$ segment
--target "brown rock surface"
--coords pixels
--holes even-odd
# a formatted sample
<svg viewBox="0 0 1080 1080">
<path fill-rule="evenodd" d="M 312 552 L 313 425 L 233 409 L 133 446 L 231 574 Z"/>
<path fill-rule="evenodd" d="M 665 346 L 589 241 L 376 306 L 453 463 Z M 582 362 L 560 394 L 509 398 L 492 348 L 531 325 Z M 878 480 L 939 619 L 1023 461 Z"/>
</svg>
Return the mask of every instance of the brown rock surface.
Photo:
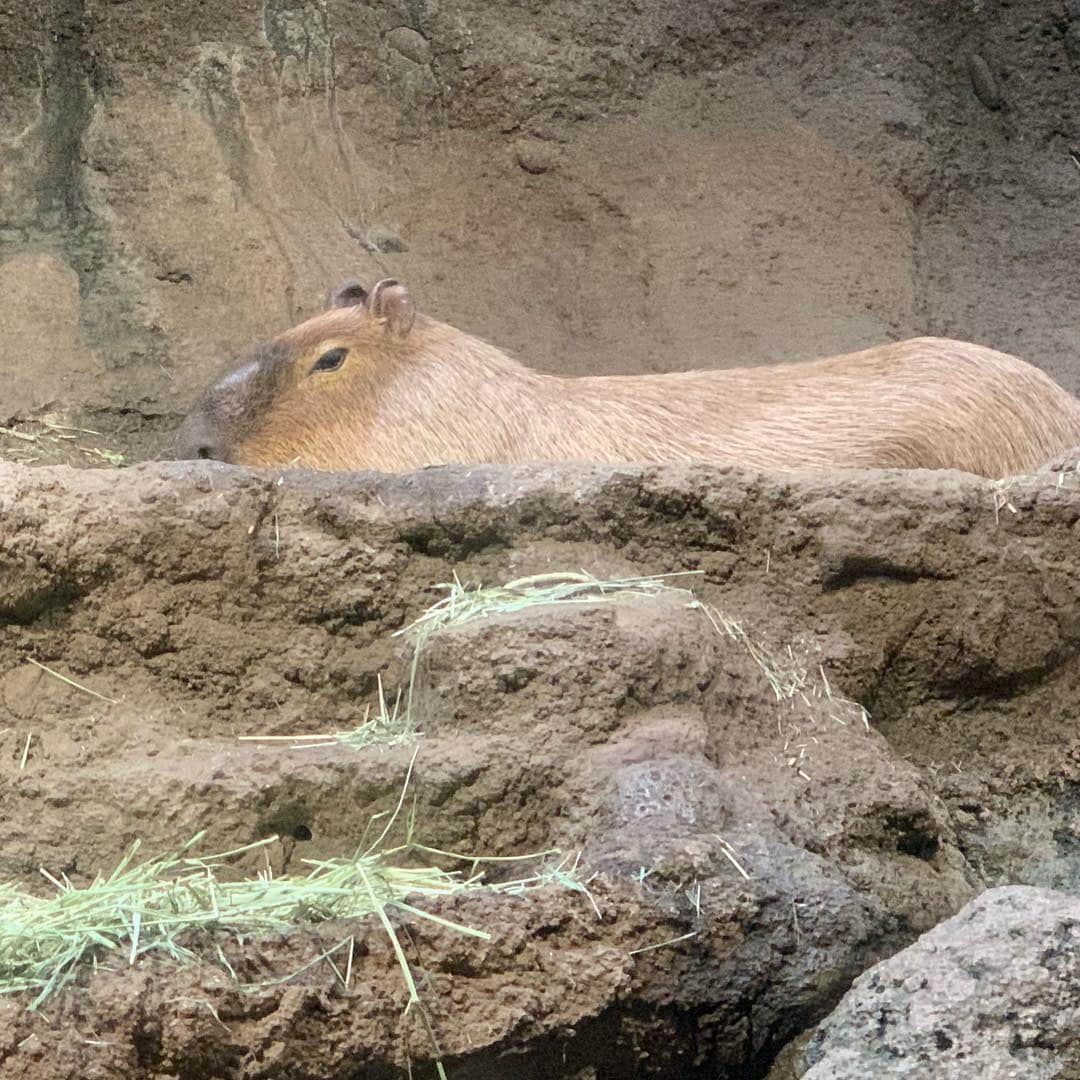
<svg viewBox="0 0 1080 1080">
<path fill-rule="evenodd" d="M 858 972 L 951 914 L 982 886 L 1002 879 L 1044 885 L 1075 877 L 1072 810 L 1078 774 L 1076 736 L 1080 494 L 1073 470 L 997 485 L 950 473 L 775 476 L 707 469 L 433 469 L 405 477 L 255 474 L 211 464 L 142 465 L 122 472 L 4 467 L 0 473 L 0 717 L 3 743 L 1 876 L 35 886 L 41 864 L 79 883 L 116 861 L 136 836 L 159 851 L 205 828 L 210 849 L 228 849 L 273 831 L 298 836 L 273 849 L 277 869 L 353 849 L 371 814 L 394 806 L 413 751 L 289 750 L 236 741 L 239 734 L 340 730 L 356 723 L 380 673 L 390 687 L 404 677 L 406 653 L 391 633 L 430 603 L 449 576 L 484 584 L 573 566 L 601 576 L 702 569 L 693 591 L 734 629 L 719 633 L 685 592 L 520 612 L 446 631 L 431 639 L 420 669 L 415 706 L 424 731 L 413 773 L 422 838 L 437 847 L 507 855 L 554 846 L 582 851 L 602 921 L 583 896 L 551 888 L 516 900 L 441 901 L 440 912 L 491 929 L 493 943 L 471 942 L 427 924 L 413 930 L 443 1055 L 460 1076 L 756 1075 L 785 1041 L 826 1013 Z M 1 1075 L 276 1077 L 390 1075 L 403 1064 L 403 986 L 388 945 L 372 926 L 352 993 L 319 967 L 287 986 L 244 994 L 210 966 L 178 971 L 150 963 L 100 974 L 34 1019 L 13 1002 L 0 1017 Z M 336 925 L 229 950 L 241 978 L 287 973 L 358 928 Z M 89 698 L 26 663 L 30 655 L 118 703 Z M 420 1028 L 407 1042 L 415 1063 L 431 1059 Z M 870 727 L 840 695 L 869 705 Z M 633 951 L 688 934 L 695 936 L 642 954 Z"/>
</svg>

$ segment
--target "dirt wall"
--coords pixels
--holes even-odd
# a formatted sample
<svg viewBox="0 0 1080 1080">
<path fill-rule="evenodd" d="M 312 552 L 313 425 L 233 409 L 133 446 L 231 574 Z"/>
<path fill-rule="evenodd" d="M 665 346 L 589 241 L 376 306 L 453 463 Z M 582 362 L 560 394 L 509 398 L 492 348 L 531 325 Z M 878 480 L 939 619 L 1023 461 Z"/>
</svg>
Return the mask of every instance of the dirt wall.
<svg viewBox="0 0 1080 1080">
<path fill-rule="evenodd" d="M 427 311 L 487 337 L 547 370 L 574 373 L 662 370 L 805 358 L 926 331 L 969 338 L 1026 356 L 1077 390 L 1076 218 L 1080 173 L 1074 160 L 1077 17 L 1068 4 L 635 4 L 392 4 L 376 8 L 337 3 L 200 4 L 196 13 L 151 2 L 88 7 L 79 0 L 53 0 L 0 17 L 0 368 L 7 374 L 0 419 L 49 414 L 105 432 L 113 449 L 135 458 L 157 455 L 200 384 L 258 339 L 314 310 L 326 289 L 351 276 L 405 278 Z"/>
<path fill-rule="evenodd" d="M 412 773 L 424 842 L 440 848 L 509 856 L 552 847 L 581 852 L 601 919 L 584 896 L 547 889 L 519 901 L 443 901 L 437 911 L 493 928 L 494 945 L 464 944 L 441 930 L 414 929 L 445 1057 L 467 1076 L 760 1076 L 780 1046 L 827 1011 L 856 973 L 946 917 L 983 886 L 1005 881 L 1060 887 L 1073 881 L 1079 575 L 1073 557 L 1080 505 L 1074 468 L 1002 486 L 951 473 L 777 476 L 709 469 L 433 469 L 405 477 L 262 474 L 196 463 L 106 471 L 5 467 L 0 475 L 0 698 L 5 735 L 0 803 L 8 828 L 0 855 L 3 878 L 36 886 L 41 865 L 82 885 L 139 839 L 158 852 L 206 829 L 208 848 L 224 851 L 276 833 L 270 861 L 278 874 L 354 848 L 369 819 L 398 801 L 414 749 L 294 749 L 241 742 L 238 735 L 320 733 L 354 727 L 378 689 L 404 680 L 410 651 L 393 633 L 439 596 L 438 582 L 491 583 L 573 567 L 604 577 L 693 570 L 691 589 L 491 617 L 432 637 L 418 671 L 415 705 L 422 732 Z M 13 1053 L 0 1072 L 35 1062 L 40 1075 L 166 1076 L 237 1076 L 348 1077 L 359 1059 L 377 1076 L 431 1057 L 430 1043 L 400 1020 L 406 994 L 387 942 L 366 934 L 361 984 L 345 992 L 324 967 L 251 998 L 211 967 L 119 969 L 62 998 L 45 1022 L 11 1003 L 0 1024 L 10 1048 L 33 1036 L 36 1057 Z M 287 974 L 356 928 L 331 926 L 228 950 L 234 967 L 247 980 Z M 287 1016 L 305 1016 L 295 1036 L 281 1041 Z"/>
</svg>

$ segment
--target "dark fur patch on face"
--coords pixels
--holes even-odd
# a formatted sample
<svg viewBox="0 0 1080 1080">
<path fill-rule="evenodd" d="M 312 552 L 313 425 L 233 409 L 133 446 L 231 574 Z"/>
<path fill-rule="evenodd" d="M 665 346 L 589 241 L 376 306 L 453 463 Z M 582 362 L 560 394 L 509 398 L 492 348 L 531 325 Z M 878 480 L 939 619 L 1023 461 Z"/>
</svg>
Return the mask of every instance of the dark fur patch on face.
<svg viewBox="0 0 1080 1080">
<path fill-rule="evenodd" d="M 259 428 L 262 419 L 277 397 L 284 384 L 294 358 L 292 352 L 275 342 L 256 347 L 247 362 L 225 374 L 204 395 L 195 408 L 221 443 L 231 449 Z"/>
</svg>

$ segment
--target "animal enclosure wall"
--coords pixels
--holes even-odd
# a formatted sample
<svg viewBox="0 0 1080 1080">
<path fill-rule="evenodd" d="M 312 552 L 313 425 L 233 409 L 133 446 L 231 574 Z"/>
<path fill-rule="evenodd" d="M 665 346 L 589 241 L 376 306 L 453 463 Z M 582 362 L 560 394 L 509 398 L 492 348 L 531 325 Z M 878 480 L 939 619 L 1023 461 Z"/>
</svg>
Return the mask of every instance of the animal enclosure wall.
<svg viewBox="0 0 1080 1080">
<path fill-rule="evenodd" d="M 125 943 L 33 1014 L 24 995 L 0 996 L 0 1079 L 353 1080 L 433 1075 L 440 1052 L 451 1076 L 503 1080 L 792 1079 L 793 1037 L 829 1014 L 854 978 L 962 908 L 944 933 L 963 956 L 968 898 L 991 885 L 1032 887 L 977 909 L 979 926 L 1011 926 L 998 909 L 1030 903 L 1042 921 L 994 955 L 1043 989 L 993 1020 L 982 1053 L 1041 1053 L 1064 1075 L 1080 1075 L 1080 1054 L 1058 997 L 1075 996 L 1077 947 L 1057 923 L 1075 910 L 1054 891 L 1079 891 L 1080 461 L 1069 453 L 1032 476 L 994 483 L 953 472 L 771 474 L 731 468 L 439 468 L 402 476 L 253 472 L 212 462 L 157 462 L 198 390 L 255 342 L 320 309 L 325 291 L 347 279 L 402 278 L 423 309 L 560 375 L 660 371 L 803 359 L 929 332 L 978 341 L 1026 358 L 1080 392 L 1079 6 L 1074 2 L 822 0 L 512 0 L 40 1 L 0 6 L 0 817 L 0 907 L 88 886 L 141 841 L 156 854 L 202 833 L 233 875 L 276 881 L 352 852 L 400 804 L 429 845 L 507 859 L 556 847 L 587 869 L 532 890 L 431 899 L 432 923 L 398 907 L 390 926 L 341 917 L 247 938 L 196 937 L 201 964 L 137 955 L 143 925 L 125 907 Z M 435 634 L 413 670 L 404 629 L 458 579 L 470 588 L 570 570 L 603 579 L 688 572 L 659 586 L 494 614 Z M 357 731 L 399 687 L 414 687 L 418 742 L 357 750 L 332 736 Z M 816 1076 L 861 1032 L 857 1000 L 818 1031 Z M 23 955 L 9 917 L 0 918 L 0 991 Z M 911 1041 L 951 1065 L 970 1047 L 937 1031 Z M 930 1015 L 907 979 L 889 991 L 898 1015 Z"/>
<path fill-rule="evenodd" d="M 1080 24 L 1068 6 L 984 2 L 936 5 L 875 2 L 510 4 L 456 0 L 364 6 L 350 0 L 107 4 L 49 0 L 0 13 L 0 422 L 47 413 L 109 434 L 113 449 L 135 458 L 155 455 L 206 378 L 258 339 L 316 310 L 326 289 L 349 277 L 406 279 L 423 308 L 552 371 L 570 374 L 645 371 L 807 358 L 926 331 L 979 341 L 1035 361 L 1073 391 L 1080 389 L 1076 217 L 1080 189 L 1074 111 Z"/>
</svg>

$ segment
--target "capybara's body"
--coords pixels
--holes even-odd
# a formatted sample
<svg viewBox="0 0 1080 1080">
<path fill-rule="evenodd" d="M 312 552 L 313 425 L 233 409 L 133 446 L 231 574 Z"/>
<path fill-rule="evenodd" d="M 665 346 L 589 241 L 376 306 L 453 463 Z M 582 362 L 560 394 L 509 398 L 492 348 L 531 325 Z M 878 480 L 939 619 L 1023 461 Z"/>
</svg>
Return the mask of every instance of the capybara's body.
<svg viewBox="0 0 1080 1080">
<path fill-rule="evenodd" d="M 811 362 L 762 367 L 638 376 L 559 378 L 530 370 L 492 346 L 446 324 L 415 316 L 408 292 L 395 281 L 382 281 L 368 294 L 355 285 L 342 288 L 333 307 L 257 350 L 252 361 L 213 386 L 182 428 L 180 456 L 216 457 L 251 466 L 291 465 L 332 470 L 405 471 L 432 464 L 543 461 L 666 463 L 698 461 L 773 469 L 952 468 L 994 478 L 1033 470 L 1060 451 L 1080 444 L 1080 403 L 1038 369 L 1022 360 L 982 346 L 937 338 L 919 338 Z"/>
</svg>

